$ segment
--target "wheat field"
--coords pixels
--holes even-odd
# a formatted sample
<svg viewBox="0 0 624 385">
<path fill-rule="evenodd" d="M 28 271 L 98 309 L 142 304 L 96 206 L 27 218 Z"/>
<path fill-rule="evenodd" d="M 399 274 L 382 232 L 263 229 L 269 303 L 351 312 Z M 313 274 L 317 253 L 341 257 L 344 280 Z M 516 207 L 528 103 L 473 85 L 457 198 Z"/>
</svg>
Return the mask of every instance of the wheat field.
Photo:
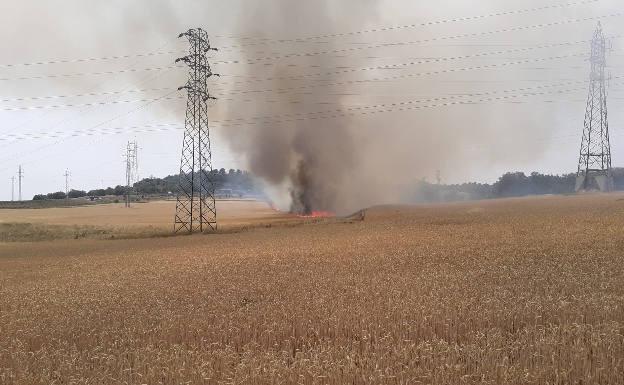
<svg viewBox="0 0 624 385">
<path fill-rule="evenodd" d="M 367 210 L 363 220 L 335 220 L 203 236 L 105 241 L 88 239 L 44 242 L 15 242 L 0 244 L 0 384 L 624 384 L 624 195 L 590 195 L 586 196 L 533 198 L 415 207 L 380 207 Z"/>
<path fill-rule="evenodd" d="M 130 208 L 126 208 L 123 203 L 41 209 L 0 209 L 0 242 L 15 241 L 35 241 L 61 239 L 79 239 L 83 238 L 94 239 L 135 238 L 170 236 L 173 229 L 173 218 L 175 211 L 175 201 L 154 201 L 147 203 L 133 203 Z M 274 225 L 297 221 L 297 217 L 272 209 L 266 202 L 251 200 L 217 200 L 220 232 L 238 231 L 242 229 Z"/>
</svg>

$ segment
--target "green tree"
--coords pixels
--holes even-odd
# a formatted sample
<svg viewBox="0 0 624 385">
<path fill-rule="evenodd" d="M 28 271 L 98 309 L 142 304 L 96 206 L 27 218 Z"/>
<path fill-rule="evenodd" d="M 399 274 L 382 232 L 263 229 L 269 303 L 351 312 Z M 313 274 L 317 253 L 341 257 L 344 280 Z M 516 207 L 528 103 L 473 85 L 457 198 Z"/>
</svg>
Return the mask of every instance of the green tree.
<svg viewBox="0 0 624 385">
<path fill-rule="evenodd" d="M 58 191 L 60 192 L 56 192 L 47 194 L 47 198 L 50 199 L 54 199 L 56 200 L 61 199 L 65 199 L 66 197 L 66 196 L 65 192 Z"/>
<path fill-rule="evenodd" d="M 68 197 L 71 198 L 79 198 L 84 197 L 88 194 L 85 191 L 81 190 L 76 190 L 72 189 L 68 194 Z"/>
</svg>

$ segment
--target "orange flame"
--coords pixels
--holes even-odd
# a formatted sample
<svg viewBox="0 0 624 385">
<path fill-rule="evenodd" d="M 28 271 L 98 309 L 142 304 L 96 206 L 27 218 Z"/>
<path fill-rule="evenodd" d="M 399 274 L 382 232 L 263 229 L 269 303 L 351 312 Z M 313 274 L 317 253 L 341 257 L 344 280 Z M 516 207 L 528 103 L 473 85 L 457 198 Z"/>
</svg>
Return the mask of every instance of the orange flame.
<svg viewBox="0 0 624 385">
<path fill-rule="evenodd" d="M 299 215 L 299 217 L 304 218 L 331 218 L 336 216 L 334 213 L 326 211 L 313 211 L 309 214 L 303 215 Z"/>
</svg>

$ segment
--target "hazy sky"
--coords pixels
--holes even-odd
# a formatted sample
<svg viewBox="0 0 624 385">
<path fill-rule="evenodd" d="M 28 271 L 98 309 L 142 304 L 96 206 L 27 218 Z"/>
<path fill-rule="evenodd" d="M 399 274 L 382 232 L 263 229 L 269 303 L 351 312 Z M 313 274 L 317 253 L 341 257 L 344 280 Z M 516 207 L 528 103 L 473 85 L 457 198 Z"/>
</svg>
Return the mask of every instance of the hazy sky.
<svg viewBox="0 0 624 385">
<path fill-rule="evenodd" d="M 354 112 L 352 116 L 317 120 L 321 126 L 345 127 L 357 156 L 349 160 L 355 183 L 403 175 L 402 184 L 425 177 L 432 180 L 438 168 L 444 182 L 493 181 L 503 172 L 515 170 L 559 173 L 575 171 L 587 93 L 589 43 L 600 16 L 614 47 L 608 59 L 611 74 L 609 107 L 614 166 L 624 165 L 624 113 L 623 29 L 624 9 L 618 0 L 601 0 L 527 12 L 511 12 L 567 3 L 559 1 L 517 0 L 495 1 L 321 0 L 317 3 L 291 0 L 169 1 L 148 0 L 58 1 L 1 1 L 0 100 L 0 200 L 11 199 L 11 181 L 21 163 L 24 169 L 23 196 L 27 200 L 37 193 L 64 190 L 64 171 L 69 168 L 72 188 L 89 189 L 124 183 L 123 151 L 128 140 L 138 140 L 141 176 L 163 176 L 178 172 L 184 110 L 184 94 L 172 92 L 185 81 L 185 70 L 172 64 L 183 53 L 187 43 L 176 36 L 190 27 L 204 27 L 221 51 L 211 54 L 214 71 L 224 76 L 212 79 L 209 87 L 220 100 L 211 104 L 211 118 L 218 122 L 213 127 L 213 158 L 216 168 L 247 168 L 258 131 L 250 118 L 287 113 L 303 114 L 341 109 Z M 247 118 L 246 128 L 227 126 L 226 120 Z M 392 112 L 362 114 L 373 104 Z M 506 15 L 468 20 L 450 20 L 499 13 Z M 294 38 L 335 35 L 293 42 Z M 293 127 L 293 123 L 281 123 L 285 130 Z M 439 105 L 460 100 L 461 105 Z M 275 146 L 289 146 L 277 140 Z"/>
</svg>

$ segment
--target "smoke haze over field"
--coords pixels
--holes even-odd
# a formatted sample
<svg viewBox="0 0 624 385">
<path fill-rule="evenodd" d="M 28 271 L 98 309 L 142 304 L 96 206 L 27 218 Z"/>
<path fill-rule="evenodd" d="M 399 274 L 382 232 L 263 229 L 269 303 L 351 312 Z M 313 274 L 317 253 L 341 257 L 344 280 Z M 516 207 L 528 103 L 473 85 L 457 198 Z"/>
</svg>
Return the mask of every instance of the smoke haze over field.
<svg viewBox="0 0 624 385">
<path fill-rule="evenodd" d="M 491 181 L 503 172 L 519 170 L 561 173 L 573 171 L 580 142 L 588 73 L 588 43 L 598 19 L 541 28 L 516 28 L 617 13 L 619 4 L 613 0 L 480 19 L 427 25 L 423 23 L 562 4 L 558 1 L 495 1 L 465 2 L 442 0 L 434 4 L 404 0 L 241 1 L 110 1 L 99 3 L 68 1 L 62 3 L 4 2 L 1 10 L 11 22 L 0 26 L 4 37 L 0 63 L 26 63 L 57 59 L 95 58 L 157 52 L 162 54 L 110 60 L 72 61 L 58 64 L 2 67 L 2 99 L 142 90 L 98 96 L 4 102 L 7 108 L 92 103 L 89 107 L 0 111 L 2 135 L 66 132 L 60 137 L 0 142 L 0 178 L 8 180 L 21 163 L 26 170 L 25 195 L 62 189 L 64 168 L 71 169 L 74 187 L 94 188 L 123 182 L 121 154 L 125 141 L 136 139 L 141 147 L 141 174 L 160 176 L 177 172 L 182 131 L 129 131 L 122 135 L 70 136 L 75 132 L 183 122 L 184 95 L 172 92 L 185 82 L 185 69 L 172 68 L 175 57 L 184 55 L 185 41 L 175 37 L 188 28 L 201 26 L 209 32 L 214 46 L 222 49 L 211 57 L 214 71 L 224 76 L 210 80 L 211 92 L 220 99 L 210 106 L 215 166 L 248 169 L 265 182 L 274 200 L 283 208 L 350 212 L 372 204 L 401 202 L 412 198 L 405 195 L 419 178 L 434 179 L 438 169 L 444 182 L 475 180 Z M 618 131 L 624 119 L 620 107 L 623 87 L 612 81 L 610 105 L 614 161 L 617 166 L 624 144 Z M 621 67 L 623 41 L 617 38 L 609 61 L 614 78 Z M 621 35 L 621 16 L 603 19 L 606 36 Z M 19 80 L 15 78 L 110 71 L 115 74 Z M 10 198 L 10 190 L 2 189 L 0 199 Z M 156 99 L 171 93 L 166 99 L 149 102 L 133 102 Z M 314 39 L 306 36 L 337 35 Z M 348 34 L 372 29 L 376 32 Z"/>
</svg>

